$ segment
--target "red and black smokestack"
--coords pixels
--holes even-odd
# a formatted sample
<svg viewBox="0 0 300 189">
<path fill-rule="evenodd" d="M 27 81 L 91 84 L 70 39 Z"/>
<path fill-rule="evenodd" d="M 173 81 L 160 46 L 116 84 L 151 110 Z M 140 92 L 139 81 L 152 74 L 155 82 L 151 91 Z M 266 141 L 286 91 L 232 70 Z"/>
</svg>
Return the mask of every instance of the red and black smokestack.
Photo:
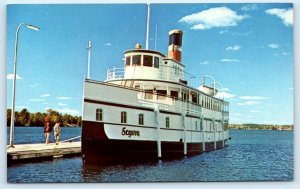
<svg viewBox="0 0 300 189">
<path fill-rule="evenodd" d="M 169 41 L 168 54 L 168 58 L 170 58 L 176 61 L 181 62 L 181 54 L 182 48 L 181 50 L 182 44 L 182 40 L 183 32 L 180 30 L 171 30 L 169 33 Z"/>
</svg>

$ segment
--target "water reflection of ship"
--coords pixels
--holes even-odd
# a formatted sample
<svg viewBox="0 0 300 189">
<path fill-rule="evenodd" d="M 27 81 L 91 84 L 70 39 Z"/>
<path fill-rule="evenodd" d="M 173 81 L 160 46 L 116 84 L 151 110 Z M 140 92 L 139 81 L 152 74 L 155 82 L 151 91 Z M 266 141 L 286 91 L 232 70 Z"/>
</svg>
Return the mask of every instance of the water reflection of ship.
<svg viewBox="0 0 300 189">
<path fill-rule="evenodd" d="M 205 80 L 198 89 L 191 86 L 186 78 L 185 65 L 181 62 L 182 42 L 183 31 L 173 29 L 169 34 L 168 56 L 155 50 L 149 50 L 147 44 L 145 49 L 138 43 L 134 49 L 124 51 L 124 68 L 107 69 L 107 79 L 103 82 L 90 79 L 90 75 L 84 82 L 82 133 L 82 157 L 84 163 L 101 162 L 103 163 L 117 159 L 135 159 L 148 157 L 159 158 L 196 154 L 225 147 L 229 137 L 228 128 L 229 113 L 228 108 L 229 103 L 217 97 L 216 81 L 213 81 L 212 86 L 205 85 Z M 92 46 L 89 44 L 89 51 Z"/>
</svg>

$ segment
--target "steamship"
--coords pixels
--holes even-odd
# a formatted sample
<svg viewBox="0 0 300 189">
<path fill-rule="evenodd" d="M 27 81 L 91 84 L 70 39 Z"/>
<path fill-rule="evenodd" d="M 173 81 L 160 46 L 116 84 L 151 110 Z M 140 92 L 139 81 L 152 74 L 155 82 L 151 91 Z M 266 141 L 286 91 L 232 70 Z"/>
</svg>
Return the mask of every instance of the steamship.
<svg viewBox="0 0 300 189">
<path fill-rule="evenodd" d="M 143 49 L 140 44 L 136 44 L 135 48 L 124 51 L 124 68 L 112 68 L 107 70 L 107 77 L 105 81 L 98 81 L 90 79 L 89 75 L 84 81 L 82 123 L 82 157 L 83 163 L 93 163 L 97 162 L 104 163 L 128 159 L 132 160 L 148 158 L 165 158 L 197 154 L 222 148 L 226 146 L 229 138 L 228 124 L 229 120 L 229 103 L 219 96 L 216 84 L 221 84 L 217 82 L 210 76 L 204 76 L 200 87 L 190 85 L 189 74 L 184 71 L 185 67 L 181 60 L 183 32 L 177 29 L 169 32 L 168 56 L 155 50 Z M 205 79 L 207 77 L 212 78 L 208 85 Z"/>
</svg>

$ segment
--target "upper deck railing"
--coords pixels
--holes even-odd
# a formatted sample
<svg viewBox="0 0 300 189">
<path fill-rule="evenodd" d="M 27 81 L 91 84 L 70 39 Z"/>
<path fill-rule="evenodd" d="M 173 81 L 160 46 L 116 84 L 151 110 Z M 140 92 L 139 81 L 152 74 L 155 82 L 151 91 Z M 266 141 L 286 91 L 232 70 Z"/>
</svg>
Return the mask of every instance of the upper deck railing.
<svg viewBox="0 0 300 189">
<path fill-rule="evenodd" d="M 165 81 L 179 82 L 184 83 L 186 82 L 186 84 L 192 87 L 197 88 L 200 86 L 200 79 L 197 79 L 197 77 L 191 74 L 180 69 L 168 66 L 160 65 L 161 70 L 160 68 L 157 72 L 159 73 L 156 78 L 153 78 L 153 79 Z M 106 81 L 125 79 L 124 76 L 125 74 L 124 67 L 115 67 L 115 66 L 111 68 L 108 68 L 107 73 L 107 77 Z M 146 79 L 144 78 L 138 78 L 141 79 Z M 148 73 L 152 71 L 148 71 L 147 69 Z M 136 78 L 132 78 L 130 79 L 134 79 Z"/>
<path fill-rule="evenodd" d="M 108 68 L 107 73 L 107 80 L 123 79 L 124 77 L 124 68 L 116 68 L 115 66 L 112 68 Z"/>
</svg>

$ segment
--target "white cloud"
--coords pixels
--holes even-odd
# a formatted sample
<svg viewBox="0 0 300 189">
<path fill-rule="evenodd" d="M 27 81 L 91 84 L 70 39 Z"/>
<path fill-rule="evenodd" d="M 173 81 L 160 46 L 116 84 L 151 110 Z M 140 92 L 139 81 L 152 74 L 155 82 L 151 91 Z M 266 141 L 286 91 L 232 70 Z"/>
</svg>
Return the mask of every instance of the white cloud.
<svg viewBox="0 0 300 189">
<path fill-rule="evenodd" d="M 63 96 L 62 97 L 58 97 L 55 99 L 62 100 L 69 100 L 73 98 Z"/>
<path fill-rule="evenodd" d="M 228 33 L 228 30 L 221 30 L 219 33 L 219 34 L 223 34 Z"/>
<path fill-rule="evenodd" d="M 63 114 L 78 115 L 76 116 L 80 115 L 80 112 L 78 110 L 74 109 L 66 108 L 62 108 L 64 109 L 56 109 L 57 111 Z"/>
<path fill-rule="evenodd" d="M 269 98 L 270 97 L 258 96 L 240 96 L 239 99 L 246 100 L 248 101 L 237 103 L 237 105 L 242 106 L 249 106 L 256 105 L 261 103 L 260 100 L 264 100 Z M 256 110 L 251 110 L 250 113 L 251 111 L 253 112 Z"/>
<path fill-rule="evenodd" d="M 225 88 L 224 86 L 223 91 L 230 91 L 230 89 L 229 88 Z"/>
<path fill-rule="evenodd" d="M 245 100 L 262 100 L 267 99 L 270 97 L 256 96 L 241 96 L 238 98 Z"/>
<path fill-rule="evenodd" d="M 112 44 L 110 43 L 106 43 L 103 45 L 108 46 L 112 46 Z"/>
<path fill-rule="evenodd" d="M 39 86 L 39 84 L 35 83 L 33 84 L 31 84 L 30 87 L 34 88 Z"/>
<path fill-rule="evenodd" d="M 246 102 L 238 103 L 236 104 L 239 106 L 251 106 L 256 105 L 261 103 L 257 101 L 244 101 Z"/>
<path fill-rule="evenodd" d="M 204 61 L 199 63 L 202 65 L 206 65 L 210 63 L 208 61 Z"/>
<path fill-rule="evenodd" d="M 7 77 L 7 79 L 11 80 L 12 78 L 13 80 L 14 75 L 12 74 L 8 74 Z M 21 77 L 17 74 L 16 75 L 16 79 L 24 79 Z"/>
<path fill-rule="evenodd" d="M 29 101 L 36 102 L 46 101 L 44 100 L 46 99 L 29 99 Z"/>
<path fill-rule="evenodd" d="M 224 97 L 226 99 L 232 98 L 236 96 L 233 94 L 228 93 L 223 91 L 224 92 L 218 92 L 216 96 L 218 98 L 223 98 Z"/>
<path fill-rule="evenodd" d="M 58 106 L 67 106 L 67 104 L 63 103 L 58 103 Z"/>
<path fill-rule="evenodd" d="M 258 9 L 258 5 L 256 4 L 249 4 L 244 6 L 240 9 L 243 11 L 248 11 L 257 10 Z"/>
<path fill-rule="evenodd" d="M 239 60 L 237 59 L 222 59 L 219 61 L 224 62 L 239 62 Z"/>
<path fill-rule="evenodd" d="M 268 44 L 268 48 L 269 47 L 274 49 L 279 47 L 279 44 L 275 44 L 273 42 L 272 44 Z"/>
<path fill-rule="evenodd" d="M 235 45 L 234 46 L 230 46 L 225 49 L 225 50 L 230 51 L 236 51 L 242 48 L 240 47 L 242 46 Z"/>
<path fill-rule="evenodd" d="M 237 113 L 235 113 L 234 116 L 243 116 L 243 114 Z"/>
<path fill-rule="evenodd" d="M 282 55 L 287 56 L 285 55 L 290 55 L 292 53 L 288 52 L 282 52 Z"/>
<path fill-rule="evenodd" d="M 253 113 L 259 113 L 261 111 L 255 110 L 251 110 L 248 112 Z"/>
<path fill-rule="evenodd" d="M 246 32 L 232 32 L 233 37 L 234 36 L 238 36 L 245 37 L 250 35 L 254 32 L 252 31 L 248 31 Z"/>
<path fill-rule="evenodd" d="M 265 11 L 267 13 L 265 14 L 274 15 L 280 18 L 285 26 L 292 26 L 293 24 L 293 9 L 284 9 L 272 8 L 274 9 L 269 9 Z"/>
<path fill-rule="evenodd" d="M 51 95 L 49 94 L 42 94 L 44 95 L 40 95 L 40 97 L 49 97 Z"/>
<path fill-rule="evenodd" d="M 212 8 L 196 13 L 182 17 L 179 21 L 191 25 L 191 29 L 198 30 L 203 30 L 212 28 L 217 27 L 223 27 L 236 26 L 239 22 L 248 17 L 250 16 L 246 15 L 239 15 L 234 11 L 226 7 L 215 7 L 217 8 Z"/>
<path fill-rule="evenodd" d="M 252 118 L 253 116 L 252 115 L 248 115 L 247 113 L 247 115 L 239 113 L 236 113 L 232 115 L 234 115 L 234 116 L 242 118 Z"/>
</svg>

